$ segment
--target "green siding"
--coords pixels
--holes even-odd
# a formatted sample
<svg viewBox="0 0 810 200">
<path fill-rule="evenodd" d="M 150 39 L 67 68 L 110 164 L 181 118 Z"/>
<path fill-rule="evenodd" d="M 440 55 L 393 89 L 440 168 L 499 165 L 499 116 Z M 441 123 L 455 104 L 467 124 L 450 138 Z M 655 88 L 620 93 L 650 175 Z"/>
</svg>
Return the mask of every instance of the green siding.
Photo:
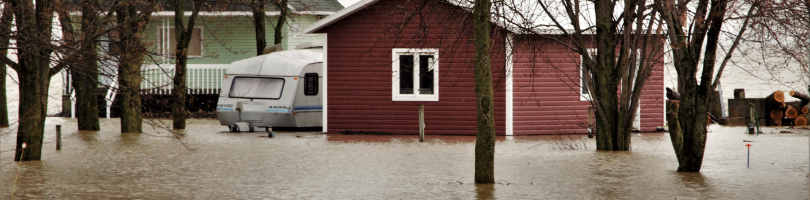
<svg viewBox="0 0 810 200">
<path fill-rule="evenodd" d="M 203 48 L 203 57 L 189 58 L 188 64 L 191 65 L 187 72 L 187 85 L 189 89 L 203 89 L 205 93 L 218 93 L 224 69 L 190 67 L 195 65 L 211 65 L 215 68 L 239 60 L 256 56 L 255 38 L 253 24 L 250 16 L 202 16 L 197 19 L 196 26 L 202 28 Z M 166 23 L 170 27 L 174 27 L 174 16 L 153 16 L 147 28 L 144 32 L 144 40 L 153 56 L 145 60 L 145 64 L 150 65 L 158 63 L 165 67 L 172 66 L 175 60 L 159 56 L 157 40 L 158 34 L 158 29 Z M 281 43 L 285 50 L 293 50 L 297 44 L 323 39 L 319 34 L 304 34 L 296 36 L 289 28 L 297 25 L 299 32 L 316 21 L 317 16 L 303 15 L 287 19 L 287 25 L 283 27 L 284 38 Z M 162 70 L 150 69 L 144 69 L 143 73 L 145 80 L 141 88 L 148 89 L 155 89 L 151 91 L 161 93 L 160 89 L 166 90 L 171 89 L 171 77 L 175 71 L 166 68 L 166 74 Z M 274 38 L 274 25 L 278 18 L 268 18 L 266 24 L 266 38 L 268 45 L 272 45 Z"/>
<path fill-rule="evenodd" d="M 228 64 L 234 61 L 256 56 L 255 38 L 253 25 L 250 16 L 200 16 L 195 26 L 203 29 L 203 57 L 193 58 L 189 58 L 188 64 Z M 303 43 L 321 39 L 321 36 L 317 34 L 304 34 L 296 37 L 289 27 L 298 25 L 299 32 L 316 21 L 316 16 L 308 15 L 296 16 L 287 20 L 288 24 L 283 29 L 284 37 L 282 44 L 285 50 L 293 50 L 296 45 Z M 157 53 L 157 42 L 158 28 L 162 26 L 165 19 L 170 28 L 174 26 L 174 21 L 173 16 L 153 16 L 147 28 L 144 33 L 146 43 L 150 52 Z M 272 17 L 267 19 L 265 37 L 269 46 L 272 45 L 274 36 L 274 25 L 278 18 Z M 146 63 L 160 62 L 162 61 L 158 56 L 154 56 L 155 60 L 146 59 Z M 168 63 L 175 63 L 169 59 Z"/>
</svg>

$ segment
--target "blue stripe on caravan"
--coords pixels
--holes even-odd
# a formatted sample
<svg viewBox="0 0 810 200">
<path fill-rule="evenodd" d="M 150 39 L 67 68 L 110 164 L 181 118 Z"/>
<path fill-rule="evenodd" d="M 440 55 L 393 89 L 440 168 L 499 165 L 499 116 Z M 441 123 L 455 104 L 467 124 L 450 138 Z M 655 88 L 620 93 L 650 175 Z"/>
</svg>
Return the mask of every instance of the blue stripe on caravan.
<svg viewBox="0 0 810 200">
<path fill-rule="evenodd" d="M 232 108 L 217 108 L 217 110 L 230 111 L 235 110 Z"/>
<path fill-rule="evenodd" d="M 293 109 L 298 110 L 321 110 L 322 108 L 322 106 L 302 106 L 300 107 L 296 107 Z"/>
<path fill-rule="evenodd" d="M 266 112 L 289 112 L 289 109 L 267 109 Z"/>
</svg>

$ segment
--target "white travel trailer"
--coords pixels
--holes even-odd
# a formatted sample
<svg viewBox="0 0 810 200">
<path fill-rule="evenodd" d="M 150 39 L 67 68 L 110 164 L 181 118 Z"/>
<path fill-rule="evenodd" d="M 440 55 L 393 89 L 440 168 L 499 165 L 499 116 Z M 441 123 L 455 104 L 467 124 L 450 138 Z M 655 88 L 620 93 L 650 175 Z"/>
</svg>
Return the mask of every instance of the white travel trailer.
<svg viewBox="0 0 810 200">
<path fill-rule="evenodd" d="M 260 130 L 258 128 L 287 127 L 322 127 L 322 92 L 320 91 L 323 71 L 322 67 L 323 55 L 321 42 L 313 42 L 298 45 L 295 50 L 274 52 L 233 62 L 226 70 L 217 106 L 216 112 L 221 125 L 227 125 L 232 132 Z"/>
</svg>

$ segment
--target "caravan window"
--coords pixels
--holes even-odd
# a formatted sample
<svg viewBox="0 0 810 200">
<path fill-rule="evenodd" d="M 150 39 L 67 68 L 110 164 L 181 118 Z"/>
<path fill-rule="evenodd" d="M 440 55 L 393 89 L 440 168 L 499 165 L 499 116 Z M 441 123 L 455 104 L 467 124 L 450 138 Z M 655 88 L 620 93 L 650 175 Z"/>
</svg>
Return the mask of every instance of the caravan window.
<svg viewBox="0 0 810 200">
<path fill-rule="evenodd" d="M 317 73 L 306 73 L 305 76 L 305 80 L 304 91 L 305 95 L 317 95 L 319 90 L 318 85 L 318 80 L 319 78 Z"/>
<path fill-rule="evenodd" d="M 233 81 L 229 95 L 229 97 L 236 98 L 265 99 L 277 99 L 281 97 L 282 91 L 285 81 L 281 78 L 273 78 L 251 77 L 235 77 Z"/>
</svg>

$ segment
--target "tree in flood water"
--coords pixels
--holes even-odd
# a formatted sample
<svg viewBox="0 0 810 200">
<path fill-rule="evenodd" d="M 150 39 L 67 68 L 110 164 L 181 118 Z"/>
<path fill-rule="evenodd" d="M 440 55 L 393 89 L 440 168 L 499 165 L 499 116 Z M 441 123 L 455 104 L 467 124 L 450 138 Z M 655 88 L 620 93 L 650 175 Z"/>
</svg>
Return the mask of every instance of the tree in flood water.
<svg viewBox="0 0 810 200">
<path fill-rule="evenodd" d="M 474 68 L 477 109 L 477 136 L 475 150 L 475 183 L 494 183 L 494 154 L 495 150 L 494 93 L 492 83 L 492 71 L 490 65 L 490 57 L 491 43 L 490 34 L 491 12 L 492 2 L 489 0 L 475 0 L 473 11 L 474 43 L 475 49 L 475 55 L 473 60 Z"/>
<path fill-rule="evenodd" d="M 142 110 L 140 88 L 143 78 L 140 73 L 146 51 L 145 43 L 142 40 L 143 32 L 150 19 L 152 12 L 156 8 L 157 0 L 123 0 L 116 6 L 115 11 L 117 21 L 116 32 L 118 36 L 115 42 L 119 52 L 127 52 L 121 54 L 119 62 L 118 71 L 119 92 L 121 104 L 121 133 L 127 133 L 134 132 L 138 133 L 142 132 Z"/>
<path fill-rule="evenodd" d="M 667 26 L 667 34 L 675 68 L 678 76 L 678 90 L 680 94 L 680 99 L 677 114 L 675 131 L 671 131 L 673 144 L 679 163 L 678 172 L 699 172 L 702 164 L 707 134 L 707 121 L 705 116 L 708 111 L 708 102 L 710 95 L 716 88 L 726 65 L 739 43 L 747 28 L 750 18 L 757 7 L 755 3 L 746 5 L 739 2 L 724 0 L 704 0 L 696 1 L 697 5 L 689 5 L 690 1 L 680 1 L 676 3 L 672 1 L 656 0 L 655 7 L 661 11 L 660 16 Z M 736 35 L 731 46 L 726 49 L 727 53 L 718 70 L 714 70 L 718 47 L 724 22 L 728 21 L 730 17 L 727 13 L 730 4 L 738 8 L 746 8 L 747 14 L 738 13 L 733 17 L 744 20 L 743 24 Z M 698 80 L 698 73 L 701 69 L 700 78 Z M 701 53 L 703 58 L 701 67 Z M 687 18 L 691 14 L 692 19 Z"/>
<path fill-rule="evenodd" d="M 16 42 L 17 58 L 16 62 L 10 59 L 4 54 L 0 55 L 0 60 L 18 73 L 20 97 L 16 149 L 14 161 L 40 160 L 43 137 L 49 85 L 51 77 L 63 69 L 69 61 L 63 60 L 52 60 L 52 55 L 57 47 L 53 42 L 52 27 L 54 16 L 54 7 L 56 6 L 54 1 L 38 1 L 35 6 L 32 0 L 6 0 L 7 9 L 12 9 L 14 13 L 16 30 L 11 36 Z M 22 143 L 27 143 L 29 150 L 22 153 Z M 52 61 L 58 63 L 52 67 Z"/>
<path fill-rule="evenodd" d="M 98 48 L 99 38 L 102 34 L 103 24 L 107 24 L 111 17 L 111 12 L 104 12 L 104 9 L 113 5 L 106 2 L 100 2 L 97 0 L 83 0 L 79 1 L 68 1 L 55 10 L 58 14 L 62 32 L 63 44 L 71 45 L 71 48 L 64 48 L 70 51 L 76 51 L 76 62 L 70 63 L 67 67 L 71 75 L 71 83 L 75 93 L 76 108 L 75 112 L 77 118 L 78 130 L 100 130 L 97 99 L 99 70 L 99 52 Z M 80 23 L 78 27 L 69 12 L 81 10 Z"/>
<path fill-rule="evenodd" d="M 663 38 L 660 32 L 662 28 L 655 17 L 657 10 L 649 7 L 645 1 L 637 0 L 620 1 L 604 0 L 581 2 L 577 0 L 552 1 L 541 0 L 534 3 L 514 2 L 506 4 L 502 13 L 504 22 L 541 38 L 552 41 L 580 55 L 581 63 L 579 67 L 582 77 L 568 77 L 567 81 L 580 79 L 581 87 L 571 87 L 571 90 L 581 94 L 589 100 L 595 112 L 597 149 L 608 151 L 630 151 L 631 133 L 640 103 L 642 92 L 655 65 L 661 65 L 663 52 Z M 538 44 L 526 44 L 541 53 L 544 48 Z M 546 33 L 550 29 L 554 34 Z"/>
<path fill-rule="evenodd" d="M 0 55 L 7 55 L 10 42 L 11 27 L 14 15 L 13 9 L 9 9 L 11 8 L 10 2 L 4 2 L 3 7 L 2 16 L 0 16 Z M 9 127 L 9 122 L 6 90 L 2 89 L 0 92 L 0 127 Z M 8 75 L 6 66 L 5 62 L 0 62 L 0 88 L 6 88 L 6 78 Z"/>
<path fill-rule="evenodd" d="M 175 67 L 175 74 L 173 78 L 173 85 L 172 96 L 173 102 L 172 106 L 173 110 L 173 129 L 185 129 L 186 121 L 186 114 L 187 110 L 185 104 L 187 95 L 186 82 L 186 67 L 188 59 L 188 49 L 192 36 L 197 16 L 200 11 L 203 2 L 198 0 L 191 1 L 193 9 L 186 26 L 183 21 L 185 10 L 185 0 L 176 0 L 174 5 L 175 9 L 174 18 L 176 28 L 175 29 L 175 38 L 177 38 L 175 53 L 176 62 Z"/>
</svg>

